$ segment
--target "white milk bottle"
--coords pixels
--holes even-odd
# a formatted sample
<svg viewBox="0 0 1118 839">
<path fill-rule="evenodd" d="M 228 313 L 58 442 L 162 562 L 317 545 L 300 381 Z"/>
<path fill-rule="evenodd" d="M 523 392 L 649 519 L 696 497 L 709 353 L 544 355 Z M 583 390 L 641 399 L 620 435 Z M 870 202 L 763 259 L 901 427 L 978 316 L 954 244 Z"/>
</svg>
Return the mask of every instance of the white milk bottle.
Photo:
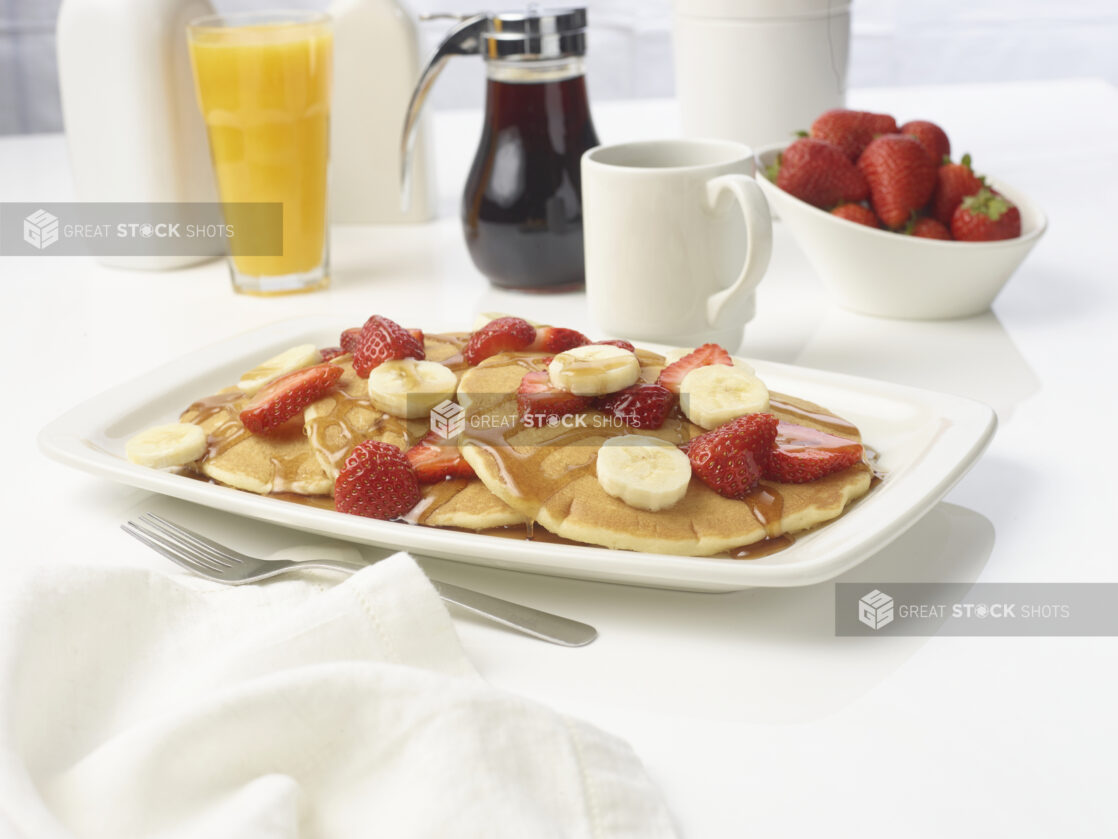
<svg viewBox="0 0 1118 839">
<path fill-rule="evenodd" d="M 400 138 L 411 94 L 420 70 L 419 46 L 415 23 L 405 9 L 394 0 L 335 0 L 328 9 L 334 21 L 334 82 L 331 118 L 331 221 L 339 223 L 402 223 L 427 221 L 435 216 L 434 181 L 428 150 L 421 128 L 411 161 L 409 206 L 402 210 Z"/>
<path fill-rule="evenodd" d="M 211 202 L 217 199 L 204 125 L 195 100 L 187 42 L 187 25 L 192 19 L 214 13 L 209 0 L 63 0 L 57 21 L 57 44 L 62 110 L 78 202 Z M 166 270 L 205 261 L 214 256 L 146 256 L 100 257 L 102 264 L 145 270 Z"/>
</svg>

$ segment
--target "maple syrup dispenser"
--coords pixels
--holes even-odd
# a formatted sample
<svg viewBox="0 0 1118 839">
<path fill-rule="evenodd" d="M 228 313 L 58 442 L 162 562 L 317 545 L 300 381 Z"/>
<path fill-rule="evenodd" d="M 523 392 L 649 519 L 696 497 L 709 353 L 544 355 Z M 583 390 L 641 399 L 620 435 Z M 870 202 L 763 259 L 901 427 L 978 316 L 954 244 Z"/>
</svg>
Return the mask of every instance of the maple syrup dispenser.
<svg viewBox="0 0 1118 839">
<path fill-rule="evenodd" d="M 580 158 L 584 151 L 599 144 L 589 109 L 585 80 L 586 8 L 530 9 L 526 11 L 475 15 L 464 19 L 447 35 L 424 69 L 411 100 L 402 137 L 404 195 L 408 193 L 407 175 L 409 151 L 422 102 L 450 56 L 479 54 L 485 60 L 487 85 L 483 132 L 463 194 L 461 214 L 467 246 L 475 266 L 497 287 L 534 291 L 557 291 L 581 288 L 584 278 Z"/>
</svg>

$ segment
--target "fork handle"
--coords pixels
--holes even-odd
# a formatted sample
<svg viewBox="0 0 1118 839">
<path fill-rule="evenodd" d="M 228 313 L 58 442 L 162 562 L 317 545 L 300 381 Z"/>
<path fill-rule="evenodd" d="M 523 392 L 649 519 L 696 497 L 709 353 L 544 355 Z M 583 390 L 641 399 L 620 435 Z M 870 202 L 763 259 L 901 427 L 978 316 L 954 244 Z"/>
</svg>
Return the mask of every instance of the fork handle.
<svg viewBox="0 0 1118 839">
<path fill-rule="evenodd" d="M 428 578 L 442 599 L 495 622 L 536 638 L 560 645 L 574 647 L 587 645 L 596 638 L 598 633 L 594 627 L 581 622 L 448 583 Z M 331 559 L 316 559 L 298 563 L 302 567 L 317 567 L 353 573 L 369 567 L 365 564 Z"/>
<path fill-rule="evenodd" d="M 576 647 L 588 644 L 596 638 L 598 633 L 594 627 L 574 620 L 440 581 L 431 580 L 436 590 L 443 599 L 484 617 L 534 637 L 560 645 Z"/>
</svg>

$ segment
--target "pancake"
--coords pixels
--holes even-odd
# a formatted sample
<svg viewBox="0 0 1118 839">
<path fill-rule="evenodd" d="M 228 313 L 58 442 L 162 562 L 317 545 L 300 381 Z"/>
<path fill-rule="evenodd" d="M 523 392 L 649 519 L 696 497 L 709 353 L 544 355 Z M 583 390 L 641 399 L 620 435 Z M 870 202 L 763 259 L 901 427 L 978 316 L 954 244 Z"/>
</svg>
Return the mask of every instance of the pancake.
<svg viewBox="0 0 1118 839">
<path fill-rule="evenodd" d="M 252 435 L 241 422 L 238 415 L 251 399 L 235 388 L 226 388 L 215 395 L 198 401 L 186 409 L 181 416 L 181 421 L 200 425 L 208 434 L 208 449 L 195 467 L 204 475 L 226 485 L 259 494 L 286 492 L 301 495 L 329 495 L 332 491 L 333 479 L 326 475 L 304 435 L 301 421 L 291 422 L 267 436 Z"/>
<path fill-rule="evenodd" d="M 427 419 L 407 420 L 392 416 L 375 407 L 369 398 L 367 380 L 357 376 L 352 365 L 352 355 L 346 354 L 332 359 L 330 363 L 342 367 L 343 373 L 329 395 L 307 407 L 304 412 L 304 430 L 324 472 L 333 481 L 347 458 L 360 443 L 370 440 L 390 443 L 404 450 L 418 442 L 430 429 Z M 470 333 L 447 333 L 424 337 L 424 349 L 428 360 L 445 363 L 458 373 L 466 368 L 460 353 Z"/>
<path fill-rule="evenodd" d="M 352 356 L 346 354 L 328 362 L 342 367 L 343 373 L 328 395 L 308 406 L 304 411 L 304 431 L 309 447 L 330 483 L 327 493 L 332 494 L 334 481 L 345 461 L 357 446 L 368 440 L 387 442 L 405 451 L 429 431 L 427 420 L 406 420 L 389 415 L 375 407 L 368 397 L 367 380 L 357 376 L 352 365 Z"/>
<path fill-rule="evenodd" d="M 456 479 L 433 484 L 421 485 L 422 499 L 404 518 L 408 522 L 436 527 L 448 527 L 470 530 L 484 530 L 524 524 L 529 520 L 511 508 L 495 495 L 479 480 Z"/>
<path fill-rule="evenodd" d="M 386 442 L 405 450 L 420 440 L 430 429 L 427 419 L 406 420 L 386 414 L 374 406 L 368 397 L 367 380 L 357 376 L 353 369 L 351 355 L 342 355 L 329 362 L 342 367 L 343 373 L 329 395 L 307 407 L 304 412 L 304 428 L 307 443 L 330 482 L 325 492 L 332 495 L 334 481 L 344 462 L 358 445 L 367 440 Z M 409 518 L 426 525 L 477 530 L 523 523 L 526 519 L 492 494 L 480 480 L 450 481 L 421 487 L 424 499 Z M 469 333 L 430 336 L 425 339 L 425 351 L 429 360 L 446 363 L 453 369 L 460 364 L 462 347 Z"/>
<path fill-rule="evenodd" d="M 607 494 L 597 482 L 594 467 L 598 449 L 607 438 L 628 434 L 653 436 L 679 444 L 704 432 L 676 410 L 660 430 L 633 429 L 595 411 L 584 412 L 581 428 L 559 425 L 528 429 L 518 423 L 515 390 L 526 371 L 544 368 L 542 354 L 517 353 L 494 356 L 463 375 L 458 394 L 467 411 L 466 427 L 461 440 L 462 454 L 491 492 L 512 508 L 563 538 L 614 548 L 686 555 L 709 555 L 811 527 L 837 517 L 848 503 L 868 490 L 873 473 L 864 462 L 809 484 L 787 485 L 764 481 L 743 500 L 724 499 L 699 480 L 692 480 L 683 499 L 669 509 L 653 513 L 637 509 Z M 815 404 L 773 393 L 771 413 L 786 420 L 859 441 L 857 428 Z M 663 363 L 662 357 L 641 350 L 642 380 L 653 381 Z"/>
</svg>

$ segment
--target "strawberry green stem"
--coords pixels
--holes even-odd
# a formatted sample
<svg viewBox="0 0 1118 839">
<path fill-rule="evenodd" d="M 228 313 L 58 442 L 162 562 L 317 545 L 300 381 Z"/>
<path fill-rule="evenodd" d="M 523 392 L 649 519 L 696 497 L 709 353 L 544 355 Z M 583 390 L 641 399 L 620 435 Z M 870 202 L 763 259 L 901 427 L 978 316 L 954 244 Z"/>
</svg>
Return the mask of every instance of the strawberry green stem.
<svg viewBox="0 0 1118 839">
<path fill-rule="evenodd" d="M 963 199 L 962 206 L 972 214 L 985 216 L 992 221 L 996 221 L 1014 205 L 1001 195 L 993 193 L 989 188 L 984 187 L 978 192 Z"/>
</svg>

